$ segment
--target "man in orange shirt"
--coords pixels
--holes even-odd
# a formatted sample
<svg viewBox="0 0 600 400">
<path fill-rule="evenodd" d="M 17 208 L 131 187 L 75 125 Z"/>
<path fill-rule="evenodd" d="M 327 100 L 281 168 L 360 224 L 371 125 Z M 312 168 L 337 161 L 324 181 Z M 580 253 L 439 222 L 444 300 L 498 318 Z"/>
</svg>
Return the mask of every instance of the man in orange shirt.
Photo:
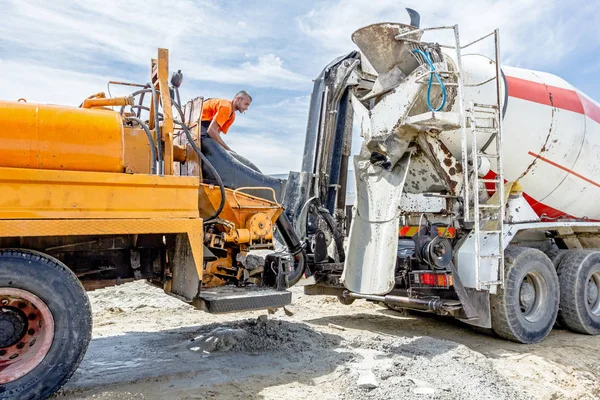
<svg viewBox="0 0 600 400">
<path fill-rule="evenodd" d="M 201 123 L 201 138 L 210 138 L 214 140 L 227 150 L 232 151 L 225 143 L 220 136 L 221 133 L 226 134 L 229 128 L 233 123 L 235 119 L 235 112 L 238 111 L 244 113 L 249 107 L 252 101 L 252 97 L 245 91 L 240 91 L 234 96 L 233 100 L 211 98 L 204 101 L 202 110 Z"/>
</svg>

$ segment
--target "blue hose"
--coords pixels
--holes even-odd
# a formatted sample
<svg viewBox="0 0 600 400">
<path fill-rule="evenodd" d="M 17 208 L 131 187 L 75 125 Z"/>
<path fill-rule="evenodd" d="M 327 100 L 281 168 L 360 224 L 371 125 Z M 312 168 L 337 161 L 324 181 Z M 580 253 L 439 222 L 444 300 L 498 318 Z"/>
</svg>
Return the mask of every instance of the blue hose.
<svg viewBox="0 0 600 400">
<path fill-rule="evenodd" d="M 446 100 L 446 90 L 444 85 L 438 73 L 436 72 L 435 67 L 429 56 L 429 50 L 426 55 L 421 49 L 416 49 L 412 52 L 418 53 L 423 56 L 425 60 L 426 60 L 430 67 L 430 71 L 435 73 L 430 74 L 429 78 L 427 94 L 427 105 L 431 111 L 440 111 L 444 107 Z M 434 74 L 441 87 L 443 97 L 441 105 L 436 109 L 431 106 L 430 95 L 432 84 Z"/>
</svg>

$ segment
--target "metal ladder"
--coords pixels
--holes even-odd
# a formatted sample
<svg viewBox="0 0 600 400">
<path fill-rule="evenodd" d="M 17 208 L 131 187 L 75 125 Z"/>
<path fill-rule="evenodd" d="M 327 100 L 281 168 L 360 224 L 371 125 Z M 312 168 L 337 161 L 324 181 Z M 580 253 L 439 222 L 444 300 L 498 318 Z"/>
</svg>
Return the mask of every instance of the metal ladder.
<svg viewBox="0 0 600 400">
<path fill-rule="evenodd" d="M 472 214 L 473 230 L 475 238 L 475 261 L 477 290 L 489 285 L 502 285 L 504 280 L 504 217 L 505 213 L 502 144 L 500 114 L 498 105 L 490 105 L 471 103 L 468 112 L 468 119 L 470 127 L 471 153 L 473 164 L 472 178 L 466 177 L 473 196 L 473 207 Z M 498 279 L 491 281 L 482 281 L 480 277 L 481 262 L 485 259 L 495 261 L 498 269 Z M 482 159 L 495 160 L 497 175 L 492 178 L 479 178 L 477 170 Z M 484 134 L 490 134 L 495 140 L 494 150 L 487 150 L 485 153 L 478 149 L 478 138 Z M 496 195 L 484 203 L 480 203 L 480 192 L 488 190 L 487 184 L 494 184 Z M 482 237 L 496 242 L 493 251 L 482 255 Z M 482 124 L 487 120 L 492 124 Z"/>
<path fill-rule="evenodd" d="M 457 44 L 456 48 L 458 65 L 458 93 L 460 106 L 462 159 L 465 173 L 463 190 L 464 200 L 465 222 L 473 222 L 476 286 L 477 290 L 494 285 L 504 285 L 504 238 L 505 194 L 503 168 L 502 125 L 501 108 L 499 39 L 498 30 L 475 41 L 461 48 L 459 44 L 458 33 L 456 28 L 455 35 Z M 464 112 L 463 80 L 461 56 L 461 50 L 491 35 L 494 35 L 495 60 L 496 104 L 482 104 L 471 102 L 468 109 Z M 486 281 L 481 280 L 481 266 L 483 259 L 485 265 L 490 260 L 496 263 L 498 275 L 496 280 Z M 489 159 L 491 164 L 496 166 L 496 176 L 492 178 L 479 178 L 478 169 L 482 159 Z M 490 200 L 494 199 L 498 201 L 480 203 L 479 198 L 480 194 L 490 183 L 494 183 L 496 194 Z M 482 239 L 495 241 L 494 251 L 489 251 L 488 246 L 482 255 Z M 480 151 L 478 147 L 479 138 L 483 135 L 491 135 L 489 140 Z M 471 139 L 471 168 L 469 172 L 468 153 L 468 139 Z M 471 195 L 473 200 L 473 208 L 471 212 L 470 208 Z M 495 146 L 488 146 L 493 139 Z M 467 135 L 467 121 L 470 128 Z"/>
<path fill-rule="evenodd" d="M 462 185 L 464 217 L 465 223 L 473 222 L 475 262 L 476 289 L 497 285 L 503 286 L 504 280 L 504 217 L 505 213 L 503 163 L 501 103 L 500 82 L 501 77 L 498 29 L 461 47 L 458 25 L 419 29 L 420 33 L 431 30 L 453 30 L 455 42 L 454 46 L 435 44 L 439 47 L 456 50 L 456 71 L 445 71 L 446 76 L 455 77 L 457 83 L 449 82 L 445 86 L 457 86 L 458 106 L 458 115 L 461 132 L 461 161 L 464 178 Z M 471 103 L 469 109 L 465 110 L 465 104 L 462 59 L 462 50 L 493 35 L 495 54 L 495 75 L 496 91 L 496 104 Z M 497 176 L 492 179 L 481 179 L 477 174 L 480 161 L 484 158 L 496 161 Z M 480 204 L 481 183 L 495 183 L 497 203 Z M 490 259 L 497 261 L 498 275 L 495 280 L 482 281 L 480 270 L 483 259 L 487 265 Z M 407 38 L 416 31 L 407 31 L 396 36 L 395 38 L 413 44 L 417 49 L 423 42 Z M 492 237 L 498 243 L 493 252 L 489 250 L 487 245 L 482 255 L 482 237 L 486 240 Z M 485 134 L 490 134 L 490 138 L 482 150 L 478 150 L 478 138 Z M 492 141 L 495 141 L 495 152 L 484 152 Z M 471 166 L 469 160 L 469 139 L 471 143 Z M 468 120 L 470 130 L 466 127 Z M 471 198 L 473 203 L 471 208 Z"/>
</svg>

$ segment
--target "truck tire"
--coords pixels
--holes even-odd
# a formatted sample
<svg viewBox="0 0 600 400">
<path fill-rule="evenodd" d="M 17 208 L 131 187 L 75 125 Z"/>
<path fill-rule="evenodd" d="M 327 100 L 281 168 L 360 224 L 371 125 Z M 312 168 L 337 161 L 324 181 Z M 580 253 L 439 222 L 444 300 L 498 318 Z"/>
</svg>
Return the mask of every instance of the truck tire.
<svg viewBox="0 0 600 400">
<path fill-rule="evenodd" d="M 0 366 L 5 366 L 0 372 L 0 400 L 17 399 L 27 400 L 34 399 L 45 399 L 64 385 L 77 368 L 85 353 L 90 340 L 92 324 L 91 310 L 87 295 L 77 277 L 62 262 L 42 253 L 34 251 L 18 249 L 0 250 L 0 328 Z"/>
<path fill-rule="evenodd" d="M 557 318 L 559 303 L 559 283 L 556 271 L 550 259 L 542 252 L 536 249 L 523 247 L 509 246 L 505 251 L 505 282 L 503 288 L 499 288 L 496 295 L 490 295 L 492 328 L 496 334 L 506 339 L 521 343 L 536 343 L 541 341 L 550 333 Z"/>
<path fill-rule="evenodd" d="M 556 269 L 558 269 L 558 267 L 560 263 L 564 257 L 569 251 L 570 250 L 562 249 L 552 249 L 554 250 L 547 251 L 545 254 L 549 257 Z"/>
<path fill-rule="evenodd" d="M 558 321 L 562 327 L 580 333 L 594 335 L 600 334 L 600 251 L 592 250 L 569 250 L 559 263 L 558 274 L 560 285 L 560 306 L 558 316 Z"/>
</svg>

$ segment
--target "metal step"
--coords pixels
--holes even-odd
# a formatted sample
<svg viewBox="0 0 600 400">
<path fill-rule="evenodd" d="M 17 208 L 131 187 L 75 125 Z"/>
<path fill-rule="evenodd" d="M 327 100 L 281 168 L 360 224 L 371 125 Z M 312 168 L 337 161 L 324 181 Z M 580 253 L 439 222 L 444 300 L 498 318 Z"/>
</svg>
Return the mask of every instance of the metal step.
<svg viewBox="0 0 600 400">
<path fill-rule="evenodd" d="M 494 158 L 498 159 L 499 158 L 499 154 L 492 154 L 478 153 L 477 156 L 479 157 L 490 158 Z"/>
<path fill-rule="evenodd" d="M 475 133 L 482 134 L 496 134 L 498 130 L 497 128 L 491 127 L 487 127 L 475 126 Z"/>
<path fill-rule="evenodd" d="M 207 312 L 212 313 L 224 313 L 275 308 L 282 307 L 291 303 L 292 295 L 291 291 L 280 291 L 270 288 L 248 287 L 244 288 L 227 286 L 207 289 L 202 289 L 199 298 L 194 301 L 194 306 Z"/>
<path fill-rule="evenodd" d="M 484 209 L 498 209 L 502 207 L 501 205 L 497 204 L 479 204 L 478 207 Z"/>
<path fill-rule="evenodd" d="M 500 183 L 500 180 L 496 178 L 494 179 L 478 179 L 478 182 L 489 183 Z"/>
</svg>

